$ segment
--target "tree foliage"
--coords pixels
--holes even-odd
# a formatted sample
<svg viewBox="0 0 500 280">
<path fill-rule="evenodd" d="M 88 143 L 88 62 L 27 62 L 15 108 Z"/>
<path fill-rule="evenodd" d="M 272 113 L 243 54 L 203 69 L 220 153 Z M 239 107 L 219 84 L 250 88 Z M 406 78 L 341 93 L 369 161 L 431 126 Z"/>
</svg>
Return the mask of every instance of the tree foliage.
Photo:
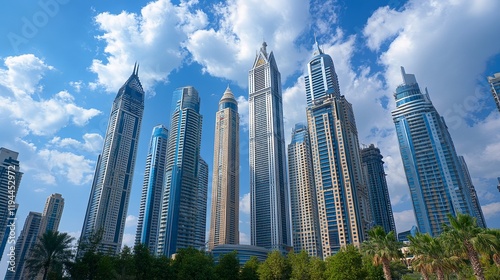
<svg viewBox="0 0 500 280">
<path fill-rule="evenodd" d="M 326 279 L 333 280 L 353 280 L 364 279 L 366 275 L 365 271 L 361 268 L 363 267 L 362 260 L 362 256 L 358 249 L 352 245 L 348 245 L 341 250 L 336 254 L 326 259 Z"/>
<path fill-rule="evenodd" d="M 267 259 L 260 265 L 258 269 L 259 279 L 264 280 L 282 280 L 289 279 L 290 271 L 290 267 L 286 258 L 278 251 L 273 251 L 267 255 Z"/>
</svg>

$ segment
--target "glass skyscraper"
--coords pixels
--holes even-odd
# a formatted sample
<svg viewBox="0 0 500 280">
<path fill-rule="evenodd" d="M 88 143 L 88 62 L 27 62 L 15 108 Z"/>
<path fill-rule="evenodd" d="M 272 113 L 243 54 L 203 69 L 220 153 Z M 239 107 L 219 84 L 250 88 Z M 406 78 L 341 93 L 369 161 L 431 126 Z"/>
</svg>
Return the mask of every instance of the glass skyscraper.
<svg viewBox="0 0 500 280">
<path fill-rule="evenodd" d="M 0 151 L 0 243 L 0 261 L 7 243 L 11 228 L 9 225 L 15 224 L 18 205 L 16 202 L 16 197 L 23 173 L 20 171 L 20 167 L 18 159 L 18 152 L 13 151 L 1 146 Z M 11 229 L 16 230 L 15 227 Z"/>
<path fill-rule="evenodd" d="M 500 73 L 495 73 L 494 76 L 488 77 L 488 81 L 490 85 L 492 94 L 496 104 L 499 111 L 500 113 Z"/>
<path fill-rule="evenodd" d="M 197 210 L 196 219 L 197 219 L 195 224 L 196 228 L 195 241 L 193 247 L 197 249 L 201 249 L 205 250 L 206 244 L 206 225 L 207 205 L 208 183 L 209 171 L 208 164 L 200 156 L 199 160 L 198 171 L 198 179 L 197 202 Z"/>
<path fill-rule="evenodd" d="M 199 212 L 198 208 L 199 170 L 200 149 L 202 129 L 202 117 L 199 112 L 200 108 L 200 100 L 197 90 L 193 87 L 189 86 L 176 89 L 173 94 L 170 122 L 170 129 L 167 146 L 167 153 L 165 167 L 165 174 L 160 221 L 157 254 L 169 257 L 181 248 L 193 247 L 197 246 L 196 223 L 200 220 L 197 216 Z"/>
<path fill-rule="evenodd" d="M 239 244 L 239 123 L 238 104 L 231 90 L 228 86 L 219 102 L 219 106 L 216 116 L 214 147 L 213 174 L 212 179 L 212 193 L 211 216 L 209 239 L 208 247 L 211 251 L 215 246 L 223 244 Z"/>
<path fill-rule="evenodd" d="M 363 171 L 369 194 L 369 203 L 371 210 L 373 221 L 373 226 L 379 226 L 383 227 L 386 233 L 392 231 L 396 232 L 395 224 L 392 209 L 386 178 L 384 167 L 383 157 L 380 152 L 381 151 L 372 144 L 371 145 L 361 150 L 361 155 Z"/>
<path fill-rule="evenodd" d="M 281 78 L 274 56 L 273 52 L 267 53 L 267 45 L 264 41 L 254 61 L 252 68 L 249 72 L 249 150 L 251 213 L 251 245 L 262 247 L 269 249 L 284 251 L 291 245 L 290 234 L 290 221 L 288 188 L 286 170 L 286 162 L 283 121 Z"/>
<path fill-rule="evenodd" d="M 306 126 L 302 124 L 296 124 L 292 134 L 291 142 L 288 146 L 288 172 L 290 188 L 291 213 L 292 227 L 292 235 L 294 250 L 296 252 L 305 251 L 311 256 L 322 257 L 317 202 L 313 171 L 311 150 L 308 130 Z"/>
<path fill-rule="evenodd" d="M 151 253 L 155 253 L 157 245 L 162 193 L 164 181 L 166 155 L 168 134 L 168 130 L 162 125 L 158 125 L 153 128 L 148 154 L 146 160 L 146 164 L 144 176 L 140 207 L 135 241 L 135 245 L 143 243 L 148 248 Z"/>
<path fill-rule="evenodd" d="M 97 232 L 102 232 L 102 240 L 99 247 L 99 251 L 113 254 L 119 252 L 121 248 L 129 201 L 136 157 L 141 124 L 144 107 L 144 92 L 138 76 L 138 66 L 135 66 L 132 74 L 118 92 L 113 103 L 101 155 L 98 160 L 90 195 L 82 232 L 82 238 L 84 242 Z"/>
<path fill-rule="evenodd" d="M 40 236 L 49 231 L 54 231 L 52 232 L 58 231 L 58 227 L 61 219 L 64 207 L 64 199 L 60 193 L 56 193 L 51 195 L 47 198 L 43 213 L 42 212 L 42 217 L 39 234 L 38 235 Z"/>
<path fill-rule="evenodd" d="M 311 145 L 312 159 L 316 189 L 320 232 L 321 236 L 323 258 L 333 255 L 342 247 L 348 244 L 358 245 L 363 241 L 365 233 L 371 221 L 370 209 L 368 203 L 368 195 L 362 174 L 358 137 L 352 105 L 341 95 L 333 62 L 330 56 L 326 54 L 318 47 L 308 65 L 308 74 L 305 78 L 307 105 L 307 116 Z"/>
<path fill-rule="evenodd" d="M 420 232 L 435 236 L 441 234 L 443 223 L 448 223 L 447 214 L 463 213 L 476 217 L 476 213 L 474 213 L 469 188 L 465 181 L 465 176 L 450 135 L 444 120 L 438 113 L 430 100 L 428 92 L 422 93 L 414 75 L 405 73 L 404 67 L 400 67 L 404 84 L 397 87 L 394 95 L 396 102 L 396 108 L 392 113 L 397 135 L 404 168 L 412 200 L 418 228 Z"/>
<path fill-rule="evenodd" d="M 469 193 L 468 195 L 471 197 L 472 206 L 472 210 L 474 213 L 475 218 L 476 216 L 477 225 L 483 228 L 486 228 L 486 223 L 479 201 L 478 196 L 472 181 L 467 165 L 463 156 L 458 157 L 461 168 L 462 173 L 463 171 L 466 186 Z"/>
</svg>

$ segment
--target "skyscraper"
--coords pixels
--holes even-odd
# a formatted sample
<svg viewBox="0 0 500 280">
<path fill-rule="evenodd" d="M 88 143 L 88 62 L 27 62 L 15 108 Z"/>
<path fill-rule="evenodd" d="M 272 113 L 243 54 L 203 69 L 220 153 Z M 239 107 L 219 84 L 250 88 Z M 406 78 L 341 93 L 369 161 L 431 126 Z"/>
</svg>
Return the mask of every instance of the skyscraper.
<svg viewBox="0 0 500 280">
<path fill-rule="evenodd" d="M 288 146 L 288 172 L 290 188 L 291 213 L 292 227 L 292 239 L 295 252 L 305 251 L 311 256 L 322 257 L 321 246 L 321 238 L 319 228 L 319 223 L 316 192 L 315 187 L 309 134 L 306 126 L 302 124 L 296 124 L 292 134 L 291 142 Z"/>
<path fill-rule="evenodd" d="M 333 62 L 330 56 L 326 54 L 316 45 L 317 49 L 308 64 L 308 74 L 305 78 L 307 105 L 307 116 L 311 145 L 312 159 L 316 189 L 323 258 L 333 255 L 342 247 L 348 244 L 359 245 L 363 240 L 371 220 L 367 191 L 362 174 L 358 137 L 352 105 L 341 95 Z"/>
<path fill-rule="evenodd" d="M 461 172 L 463 172 L 465 181 L 466 188 L 466 192 L 468 189 L 469 193 L 468 195 L 471 197 L 472 206 L 472 210 L 474 214 L 475 218 L 476 216 L 477 225 L 483 228 L 486 228 L 486 222 L 479 201 L 478 196 L 472 181 L 467 165 L 463 156 L 458 157 L 461 169 Z"/>
<path fill-rule="evenodd" d="M 249 72 L 249 142 L 251 214 L 251 244 L 257 246 L 275 250 L 284 250 L 291 245 L 290 232 L 289 202 L 286 169 L 286 161 L 284 137 L 281 83 L 281 77 L 274 56 L 273 52 L 267 53 L 267 45 L 264 41 L 254 61 L 252 68 Z"/>
<path fill-rule="evenodd" d="M 202 117 L 199 112 L 200 106 L 200 99 L 198 93 L 194 87 L 189 86 L 176 89 L 173 94 L 169 134 L 167 148 L 165 179 L 162 202 L 157 253 L 161 255 L 170 256 L 181 248 L 192 247 L 196 246 L 196 225 L 198 212 L 199 166 L 200 150 L 202 127 Z"/>
<path fill-rule="evenodd" d="M 494 76 L 488 77 L 488 81 L 490 85 L 492 94 L 498 109 L 500 112 L 500 73 L 495 73 Z"/>
<path fill-rule="evenodd" d="M 138 76 L 138 66 L 135 66 L 132 74 L 119 90 L 113 103 L 106 133 L 102 152 L 97 163 L 82 232 L 82 240 L 86 240 L 94 234 L 102 231 L 102 239 L 99 250 L 108 253 L 118 253 L 121 248 L 130 195 L 142 118 L 144 107 L 144 92 Z"/>
<path fill-rule="evenodd" d="M 15 230 L 15 225 L 13 228 L 9 225 L 15 224 L 16 213 L 18 206 L 16 202 L 16 197 L 23 173 L 21 173 L 18 158 L 18 152 L 17 152 L 1 147 L 0 150 L 0 243 L 0 261 L 1 259 L 11 230 Z"/>
<path fill-rule="evenodd" d="M 158 239 L 159 222 L 161 210 L 161 200 L 164 181 L 166 154 L 168 135 L 168 130 L 162 125 L 157 125 L 153 129 L 148 154 L 146 159 L 146 163 L 140 207 L 135 242 L 136 245 L 142 243 L 147 247 L 151 253 L 155 253 Z"/>
<path fill-rule="evenodd" d="M 211 220 L 209 238 L 209 250 L 213 249 L 215 246 L 223 244 L 239 244 L 239 123 L 238 104 L 232 92 L 228 86 L 219 103 L 219 108 L 216 114 L 213 169 L 212 184 Z"/>
<path fill-rule="evenodd" d="M 46 202 L 42 216 L 39 233 L 38 235 L 40 236 L 49 231 L 54 231 L 52 232 L 58 231 L 58 227 L 61 219 L 64 207 L 64 199 L 61 194 L 57 193 L 51 195 L 47 198 Z"/>
<path fill-rule="evenodd" d="M 43 213 L 41 214 L 37 212 L 30 212 L 26 220 L 20 235 L 15 245 L 16 263 L 15 274 L 11 270 L 7 270 L 6 279 L 28 279 L 29 272 L 25 266 L 26 262 L 25 261 L 30 258 L 30 253 L 39 238 L 48 231 L 58 231 L 58 227 L 61 219 L 64 206 L 64 199 L 60 194 L 56 193 L 49 196 L 46 201 Z"/>
<path fill-rule="evenodd" d="M 434 236 L 442 233 L 442 223 L 448 223 L 447 214 L 455 215 L 461 213 L 476 216 L 473 209 L 469 190 L 465 182 L 464 175 L 452 140 L 444 120 L 435 109 L 429 97 L 427 90 L 422 93 L 414 75 L 405 73 L 404 68 L 400 67 L 404 84 L 397 87 L 394 95 L 396 102 L 396 109 L 392 111 L 401 154 L 419 231 Z"/>
<path fill-rule="evenodd" d="M 16 266 L 14 267 L 14 271 L 9 269 L 7 271 L 5 278 L 11 280 L 28 279 L 28 273 L 29 273 L 25 267 L 25 262 L 29 257 L 30 250 L 33 248 L 36 242 L 40 227 L 42 218 L 42 214 L 38 212 L 32 212 L 30 211 L 25 221 L 24 226 L 16 242 L 15 247 Z"/>
<path fill-rule="evenodd" d="M 196 228 L 195 239 L 196 237 L 195 243 L 193 247 L 199 249 L 205 249 L 206 239 L 206 224 L 207 204 L 208 182 L 209 171 L 208 169 L 208 165 L 200 156 L 199 160 L 198 171 L 198 179 L 197 202 L 197 209 L 196 220 L 195 224 Z"/>
<path fill-rule="evenodd" d="M 392 209 L 386 178 L 384 167 L 383 157 L 380 152 L 381 151 L 372 144 L 370 146 L 362 149 L 361 152 L 362 167 L 369 194 L 369 205 L 371 206 L 371 210 L 373 221 L 373 225 L 383 227 L 386 233 L 392 231 L 396 232 L 395 224 Z"/>
</svg>

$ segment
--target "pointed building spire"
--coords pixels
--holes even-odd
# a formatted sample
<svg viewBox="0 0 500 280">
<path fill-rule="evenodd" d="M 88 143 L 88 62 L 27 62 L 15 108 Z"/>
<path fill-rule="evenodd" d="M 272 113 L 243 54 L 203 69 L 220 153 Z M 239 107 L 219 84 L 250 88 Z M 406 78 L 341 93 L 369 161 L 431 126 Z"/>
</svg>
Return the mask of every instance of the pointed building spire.
<svg viewBox="0 0 500 280">
<path fill-rule="evenodd" d="M 263 41 L 261 49 L 261 51 L 267 58 L 267 49 L 266 51 L 267 43 L 264 41 Z"/>
<path fill-rule="evenodd" d="M 135 75 L 136 73 L 137 62 L 135 62 L 134 65 L 134 67 L 132 75 Z"/>
<path fill-rule="evenodd" d="M 317 41 L 317 37 L 315 31 L 314 34 L 314 38 L 316 51 L 315 49 L 313 55 L 318 55 L 323 54 L 323 51 L 320 49 L 319 44 Z"/>
<path fill-rule="evenodd" d="M 136 70 L 135 75 L 138 75 L 139 68 L 139 64 L 137 62 L 137 66 Z"/>
</svg>

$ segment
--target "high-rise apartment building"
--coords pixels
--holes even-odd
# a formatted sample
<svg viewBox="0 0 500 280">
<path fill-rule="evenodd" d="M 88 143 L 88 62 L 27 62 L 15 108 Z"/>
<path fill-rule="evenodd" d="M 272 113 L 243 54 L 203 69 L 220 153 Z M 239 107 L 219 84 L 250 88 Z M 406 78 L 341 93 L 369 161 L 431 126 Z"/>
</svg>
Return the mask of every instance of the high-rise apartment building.
<svg viewBox="0 0 500 280">
<path fill-rule="evenodd" d="M 311 256 L 322 257 L 321 246 L 321 238 L 319 228 L 319 223 L 316 192 L 315 186 L 310 143 L 308 130 L 306 126 L 302 124 L 296 124 L 292 133 L 291 142 L 288 146 L 288 171 L 290 191 L 292 230 L 292 239 L 295 252 L 305 251 Z"/>
<path fill-rule="evenodd" d="M 238 104 L 232 92 L 228 86 L 219 102 L 219 106 L 216 116 L 214 147 L 213 174 L 212 179 L 212 193 L 211 218 L 208 247 L 211 251 L 215 246 L 225 244 L 239 244 L 239 123 Z"/>
<path fill-rule="evenodd" d="M 153 128 L 148 154 L 146 160 L 146 164 L 144 176 L 140 207 L 135 241 L 135 245 L 143 243 L 148 248 L 151 253 L 156 253 L 156 249 L 158 238 L 159 222 L 161 210 L 162 193 L 164 182 L 165 166 L 168 134 L 168 130 L 162 125 L 158 125 Z"/>
<path fill-rule="evenodd" d="M 498 109 L 500 112 L 500 73 L 495 73 L 494 76 L 488 77 L 488 81 L 490 85 L 492 94 Z"/>
<path fill-rule="evenodd" d="M 11 227 L 12 224 L 15 224 L 18 205 L 16 202 L 16 197 L 23 173 L 20 170 L 18 158 L 18 152 L 13 151 L 1 146 L 0 151 L 0 243 L 0 261 L 1 259 L 8 240 L 11 229 L 15 231 L 15 227 Z"/>
<path fill-rule="evenodd" d="M 394 95 L 396 103 L 396 109 L 392 111 L 393 118 L 399 143 L 400 151 L 412 200 L 418 228 L 421 233 L 428 233 L 432 236 L 439 235 L 442 231 L 442 224 L 448 223 L 447 214 L 463 213 L 476 217 L 472 205 L 469 188 L 465 182 L 463 171 L 452 140 L 444 120 L 434 107 L 429 97 L 427 90 L 422 93 L 414 75 L 405 73 L 404 67 L 400 67 L 404 84 L 397 87 Z"/>
<path fill-rule="evenodd" d="M 383 157 L 380 152 L 381 151 L 372 144 L 370 146 L 366 147 L 361 150 L 361 156 L 363 171 L 369 194 L 369 203 L 371 210 L 373 222 L 373 226 L 379 226 L 383 227 L 386 233 L 392 231 L 396 232 L 395 224 L 391 204 L 384 167 Z"/>
<path fill-rule="evenodd" d="M 197 210 L 195 226 L 196 226 L 195 241 L 194 248 L 206 250 L 206 225 L 207 205 L 208 183 L 209 171 L 208 164 L 200 156 L 199 160 L 198 171 L 198 179 L 197 202 Z"/>
<path fill-rule="evenodd" d="M 25 265 L 26 264 L 26 260 L 30 258 L 30 252 L 34 247 L 38 239 L 44 234 L 49 231 L 53 232 L 58 231 L 58 227 L 61 219 L 64 207 L 64 199 L 60 194 L 56 193 L 49 196 L 46 201 L 43 213 L 41 214 L 37 212 L 30 212 L 26 220 L 22 231 L 15 245 L 16 260 L 16 268 L 14 274 L 11 270 L 7 270 L 6 279 L 28 279 L 29 272 Z"/>
<path fill-rule="evenodd" d="M 202 117 L 200 113 L 200 100 L 197 90 L 193 87 L 189 86 L 176 89 L 173 94 L 170 122 L 170 129 L 167 146 L 167 153 L 165 167 L 165 180 L 163 192 L 157 253 L 159 255 L 172 256 L 179 248 L 196 247 L 196 226 L 198 210 L 199 168 L 200 149 L 202 128 Z"/>
<path fill-rule="evenodd" d="M 283 120 L 281 78 L 272 50 L 269 54 L 266 49 L 267 45 L 264 41 L 254 61 L 252 68 L 249 72 L 249 150 L 251 213 L 251 245 L 282 251 L 287 249 L 291 244 L 289 204 L 288 188 L 286 170 L 285 139 L 284 135 Z"/>
<path fill-rule="evenodd" d="M 56 193 L 51 195 L 47 198 L 43 213 L 42 214 L 42 218 L 39 233 L 38 235 L 40 236 L 49 231 L 54 231 L 52 232 L 58 231 L 58 227 L 61 219 L 64 207 L 64 199 L 60 193 Z"/>
<path fill-rule="evenodd" d="M 317 198 L 319 223 L 321 237 L 323 258 L 333 255 L 342 247 L 348 244 L 358 245 L 364 240 L 367 229 L 371 222 L 371 216 L 368 201 L 368 194 L 362 174 L 361 163 L 357 130 L 352 105 L 341 95 L 333 62 L 330 56 L 326 54 L 318 47 L 308 65 L 308 74 L 305 78 L 307 105 L 307 116 L 310 138 Z"/>
<path fill-rule="evenodd" d="M 87 240 L 95 233 L 102 233 L 102 240 L 98 249 L 103 252 L 113 254 L 119 252 L 121 248 L 129 201 L 138 145 L 141 124 L 144 108 L 144 92 L 138 76 L 138 66 L 135 66 L 132 74 L 118 92 L 113 103 L 106 133 L 102 152 L 98 160 L 96 168 L 82 231 L 82 240 Z"/>
<path fill-rule="evenodd" d="M 461 171 L 464 175 L 465 182 L 466 188 L 467 186 L 466 191 L 468 190 L 469 192 L 468 196 L 469 195 L 471 199 L 472 205 L 472 210 L 476 218 L 477 224 L 479 227 L 486 228 L 486 222 L 480 205 L 478 196 L 472 181 L 467 165 L 463 156 L 459 156 L 458 158 L 460 163 Z"/>
<path fill-rule="evenodd" d="M 16 265 L 13 270 L 8 269 L 6 273 L 5 279 L 13 280 L 28 279 L 29 272 L 25 266 L 25 262 L 30 256 L 30 251 L 34 246 L 37 240 L 42 218 L 42 214 L 38 212 L 32 212 L 30 211 L 25 221 L 24 226 L 16 242 L 15 247 L 15 251 Z"/>
</svg>

